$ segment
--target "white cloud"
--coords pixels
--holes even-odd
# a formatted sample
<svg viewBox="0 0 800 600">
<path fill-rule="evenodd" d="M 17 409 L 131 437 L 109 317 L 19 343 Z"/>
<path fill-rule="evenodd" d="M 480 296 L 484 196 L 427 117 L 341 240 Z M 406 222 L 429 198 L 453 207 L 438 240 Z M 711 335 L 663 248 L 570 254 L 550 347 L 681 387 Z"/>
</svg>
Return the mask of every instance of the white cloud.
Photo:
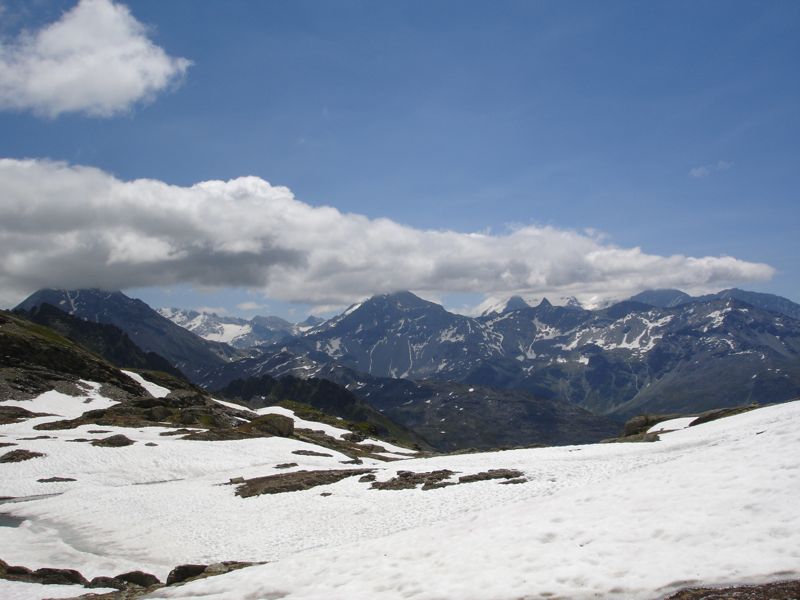
<svg viewBox="0 0 800 600">
<path fill-rule="evenodd" d="M 185 283 L 210 287 L 240 286 L 259 291 L 266 297 L 321 306 L 343 306 L 372 294 L 409 289 L 431 297 L 451 293 L 479 293 L 489 295 L 575 296 L 581 301 L 623 297 L 646 288 L 674 287 L 694 291 L 771 278 L 774 272 L 770 266 L 729 257 L 658 256 L 633 248 L 617 248 L 599 235 L 547 227 L 526 226 L 496 234 L 416 229 L 388 220 L 343 213 L 332 207 L 315 207 L 295 199 L 290 190 L 254 177 L 202 182 L 185 188 L 153 180 L 122 181 L 98 169 L 44 161 L 0 159 L 0 288 L 11 302 L 40 287 L 94 287 L 120 289 Z"/>
<path fill-rule="evenodd" d="M 732 162 L 720 160 L 715 163 L 706 165 L 703 165 L 690 169 L 689 175 L 694 178 L 703 178 L 708 176 L 715 172 L 720 172 L 729 170 L 733 166 Z"/>
<path fill-rule="evenodd" d="M 63 113 L 80 112 L 93 116 L 106 117 L 129 110 L 136 102 L 152 100 L 157 93 L 179 82 L 191 63 L 187 59 L 171 57 L 148 39 L 146 28 L 132 16 L 127 7 L 107 0 L 82 0 L 58 20 L 35 32 L 24 32 L 9 43 L 0 43 L 0 109 L 30 110 L 39 115 L 55 117 Z"/>
</svg>

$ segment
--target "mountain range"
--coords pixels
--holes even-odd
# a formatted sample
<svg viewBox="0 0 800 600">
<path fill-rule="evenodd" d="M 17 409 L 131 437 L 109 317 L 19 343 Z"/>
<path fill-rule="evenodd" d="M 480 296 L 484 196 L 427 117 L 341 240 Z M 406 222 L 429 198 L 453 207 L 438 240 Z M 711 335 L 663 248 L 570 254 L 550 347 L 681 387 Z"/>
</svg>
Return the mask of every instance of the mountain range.
<svg viewBox="0 0 800 600">
<path fill-rule="evenodd" d="M 336 365 L 377 377 L 443 381 L 501 389 L 522 390 L 547 399 L 559 399 L 595 412 L 623 418 L 643 412 L 690 412 L 734 404 L 783 401 L 800 393 L 800 322 L 782 313 L 762 308 L 724 294 L 664 308 L 631 300 L 593 311 L 541 302 L 538 306 L 515 308 L 474 318 L 451 313 L 408 292 L 373 297 L 302 335 L 264 349 L 258 356 L 212 370 L 203 383 L 213 388 L 231 377 L 281 372 L 319 376 L 323 368 Z"/>
<path fill-rule="evenodd" d="M 17 307 L 29 312 L 45 302 L 82 319 L 117 326 L 145 351 L 160 354 L 194 382 L 214 391 L 224 389 L 237 380 L 256 381 L 265 376 L 326 379 L 338 384 L 403 427 L 410 428 L 438 449 L 506 447 L 539 443 L 578 443 L 613 436 L 618 423 L 640 413 L 695 413 L 725 406 L 786 401 L 800 395 L 800 306 L 777 296 L 734 290 L 694 298 L 677 290 L 652 290 L 606 308 L 587 310 L 576 305 L 554 306 L 544 298 L 536 307 L 516 297 L 476 318 L 454 313 L 405 291 L 375 296 L 322 323 L 316 320 L 295 325 L 274 317 L 239 319 L 177 309 L 161 309 L 160 313 L 120 292 L 42 290 Z M 239 349 L 221 341 L 238 342 Z"/>
<path fill-rule="evenodd" d="M 279 342 L 287 338 L 298 336 L 325 321 L 320 318 L 311 316 L 299 323 L 291 323 L 279 317 L 273 316 L 256 316 L 250 319 L 228 316 L 221 316 L 215 313 L 176 308 L 160 308 L 157 312 L 174 323 L 209 341 L 226 343 L 237 349 L 246 349 Z"/>
</svg>

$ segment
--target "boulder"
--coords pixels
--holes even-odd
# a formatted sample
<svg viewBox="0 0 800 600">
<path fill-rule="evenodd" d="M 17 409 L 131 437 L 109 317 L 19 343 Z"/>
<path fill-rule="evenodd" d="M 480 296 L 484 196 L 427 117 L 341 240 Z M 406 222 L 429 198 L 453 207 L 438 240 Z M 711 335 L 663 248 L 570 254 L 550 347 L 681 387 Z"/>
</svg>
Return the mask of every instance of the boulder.
<svg viewBox="0 0 800 600">
<path fill-rule="evenodd" d="M 80 572 L 70 569 L 48 568 L 41 568 L 34 571 L 33 574 L 37 581 L 43 584 L 52 584 L 71 585 L 76 584 L 85 586 L 88 582 Z"/>
<path fill-rule="evenodd" d="M 95 440 L 90 443 L 94 446 L 103 447 L 122 447 L 131 445 L 135 443 L 134 441 L 121 434 L 117 434 L 109 437 Z"/>
<path fill-rule="evenodd" d="M 152 574 L 140 571 L 133 571 L 117 575 L 114 579 L 118 580 L 118 581 L 130 583 L 142 587 L 148 587 L 161 583 L 159 579 Z"/>
<path fill-rule="evenodd" d="M 198 576 L 204 573 L 208 565 L 198 564 L 185 564 L 174 567 L 167 577 L 166 585 L 168 586 L 183 582 L 187 580 Z"/>
</svg>

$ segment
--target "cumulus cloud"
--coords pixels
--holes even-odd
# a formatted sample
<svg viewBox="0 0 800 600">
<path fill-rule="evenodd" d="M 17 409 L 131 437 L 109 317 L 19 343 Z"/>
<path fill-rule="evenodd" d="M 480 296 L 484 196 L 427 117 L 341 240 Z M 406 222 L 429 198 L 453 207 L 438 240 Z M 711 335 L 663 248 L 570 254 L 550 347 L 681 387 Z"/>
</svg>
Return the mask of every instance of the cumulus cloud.
<svg viewBox="0 0 800 600">
<path fill-rule="evenodd" d="M 30 110 L 39 115 L 53 117 L 70 112 L 82 112 L 92 116 L 105 117 L 129 110 L 136 102 L 150 100 L 159 92 L 179 82 L 191 63 L 183 58 L 172 58 L 149 40 L 146 28 L 132 16 L 127 7 L 108 0 L 82 0 L 57 21 L 33 32 L 24 32 L 8 43 L 0 43 L 0 109 Z"/>
<path fill-rule="evenodd" d="M 0 288 L 18 298 L 40 287 L 94 287 L 117 289 L 188 283 L 200 286 L 240 286 L 260 291 L 267 297 L 328 307 L 343 306 L 369 295 L 407 289 L 431 296 L 450 293 L 514 294 L 576 296 L 579 300 L 625 296 L 645 288 L 672 287 L 695 290 L 770 278 L 774 271 L 770 266 L 729 257 L 658 256 L 634 248 L 618 248 L 596 234 L 536 226 L 519 227 L 500 234 L 415 229 L 387 219 L 372 219 L 298 201 L 287 187 L 273 186 L 258 177 L 244 177 L 228 181 L 206 181 L 185 188 L 153 180 L 122 181 L 98 169 L 46 161 L 0 159 Z"/>
<path fill-rule="evenodd" d="M 704 178 L 716 172 L 726 171 L 733 167 L 733 163 L 724 160 L 720 160 L 712 164 L 703 165 L 690 169 L 689 176 L 693 178 Z"/>
</svg>

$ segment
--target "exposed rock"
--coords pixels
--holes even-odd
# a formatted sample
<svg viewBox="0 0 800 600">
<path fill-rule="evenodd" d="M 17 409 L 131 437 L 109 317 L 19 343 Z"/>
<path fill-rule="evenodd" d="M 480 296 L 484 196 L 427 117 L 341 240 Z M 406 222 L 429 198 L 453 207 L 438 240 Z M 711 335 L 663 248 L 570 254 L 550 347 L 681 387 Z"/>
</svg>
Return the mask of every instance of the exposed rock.
<svg viewBox="0 0 800 600">
<path fill-rule="evenodd" d="M 18 438 L 18 441 L 28 441 L 44 439 L 55 439 L 54 436 L 42 435 L 38 436 L 37 436 L 22 438 Z"/>
<path fill-rule="evenodd" d="M 319 494 L 323 497 L 328 497 L 332 495 L 332 493 L 330 492 L 324 492 Z"/>
<path fill-rule="evenodd" d="M 146 445 L 144 446 L 153 447 L 158 446 L 158 444 L 153 442 L 148 442 L 144 444 Z"/>
<path fill-rule="evenodd" d="M 292 454 L 306 456 L 329 457 L 333 457 L 333 455 L 310 450 L 297 450 L 292 452 Z"/>
<path fill-rule="evenodd" d="M 520 484 L 524 483 L 528 480 L 524 478 L 513 478 L 515 479 L 511 479 L 504 481 L 498 482 L 501 484 Z"/>
<path fill-rule="evenodd" d="M 797 600 L 800 596 L 800 580 L 795 580 L 751 586 L 744 586 L 721 588 L 694 588 L 682 590 L 670 596 L 665 600 Z"/>
<path fill-rule="evenodd" d="M 205 572 L 208 565 L 200 564 L 183 564 L 175 567 L 169 574 L 166 581 L 166 585 L 168 586 L 183 582 L 187 580 L 198 576 Z"/>
<path fill-rule="evenodd" d="M 297 467 L 298 463 L 293 462 L 291 463 L 283 463 L 275 465 L 276 470 L 277 469 L 284 469 L 288 468 Z"/>
<path fill-rule="evenodd" d="M 80 572 L 70 569 L 48 568 L 41 568 L 34 571 L 32 574 L 37 583 L 47 584 L 74 585 L 72 584 L 86 585 L 88 582 Z"/>
<path fill-rule="evenodd" d="M 760 407 L 759 405 L 754 403 L 747 406 L 728 408 L 724 408 L 716 410 L 708 411 L 702 414 L 689 425 L 694 426 L 727 417 L 732 416 L 753 410 Z"/>
<path fill-rule="evenodd" d="M 659 423 L 681 417 L 687 415 L 675 414 L 646 414 L 636 416 L 630 419 L 625 423 L 622 437 L 632 436 L 646 433 L 650 428 Z"/>
<path fill-rule="evenodd" d="M 88 430 L 87 433 L 96 434 L 111 433 L 111 431 L 109 430 L 94 429 L 92 430 Z"/>
<path fill-rule="evenodd" d="M 0 447 L 6 447 L 15 446 L 18 444 L 11 442 L 0 442 Z"/>
<path fill-rule="evenodd" d="M 119 590 L 125 589 L 128 584 L 113 577 L 103 576 L 96 576 L 87 585 L 86 587 L 93 588 L 115 588 Z"/>
<path fill-rule="evenodd" d="M 265 494 L 271 494 L 305 490 L 315 487 L 335 483 L 345 478 L 372 472 L 372 469 L 347 469 L 345 470 L 323 470 L 309 471 L 305 470 L 256 478 L 247 480 L 236 488 L 236 495 L 245 498 Z"/>
<path fill-rule="evenodd" d="M 282 437 L 290 437 L 294 432 L 294 420 L 284 415 L 274 414 L 266 414 L 253 419 L 249 424 L 248 429 L 253 429 L 265 433 Z"/>
<path fill-rule="evenodd" d="M 512 469 L 490 469 L 490 470 L 476 474 L 461 476 L 458 481 L 460 483 L 466 483 L 498 479 L 504 479 L 509 480 L 522 477 L 524 473 L 518 470 Z"/>
<path fill-rule="evenodd" d="M 18 449 L 7 452 L 0 457 L 0 463 L 6 463 L 26 461 L 34 458 L 47 456 L 43 453 L 35 452 L 22 449 Z"/>
<path fill-rule="evenodd" d="M 38 479 L 37 482 L 43 483 L 64 482 L 72 482 L 77 480 L 73 478 L 55 476 L 54 477 Z"/>
<path fill-rule="evenodd" d="M 396 490 L 413 489 L 422 484 L 422 490 L 434 489 L 445 486 L 444 480 L 449 479 L 456 472 L 446 469 L 429 472 L 419 473 L 408 471 L 398 471 L 397 476 L 387 481 L 380 482 L 376 481 L 371 484 L 371 489 L 386 490 Z M 454 482 L 449 482 L 449 485 L 454 485 Z"/>
<path fill-rule="evenodd" d="M 173 430 L 159 433 L 159 436 L 165 437 L 170 436 L 186 435 L 194 433 L 196 431 L 184 428 L 180 428 Z"/>
<path fill-rule="evenodd" d="M 15 406 L 8 406 L 0 405 L 0 425 L 10 424 L 36 417 L 49 416 L 44 413 L 36 413 L 21 407 Z"/>
<path fill-rule="evenodd" d="M 660 440 L 658 433 L 648 433 L 644 432 L 627 436 L 602 440 L 601 443 L 627 443 L 650 442 L 655 442 Z"/>
<path fill-rule="evenodd" d="M 362 483 L 368 482 L 372 482 L 376 480 L 376 476 L 372 473 L 360 477 L 358 481 Z"/>
<path fill-rule="evenodd" d="M 143 587 L 147 587 L 161 583 L 159 579 L 152 574 L 140 571 L 133 571 L 125 573 L 116 576 L 115 579 Z"/>
<path fill-rule="evenodd" d="M 91 443 L 93 446 L 104 447 L 115 447 L 113 448 L 128 446 L 134 444 L 134 441 L 121 434 L 110 436 L 110 437 L 92 441 Z"/>
</svg>

